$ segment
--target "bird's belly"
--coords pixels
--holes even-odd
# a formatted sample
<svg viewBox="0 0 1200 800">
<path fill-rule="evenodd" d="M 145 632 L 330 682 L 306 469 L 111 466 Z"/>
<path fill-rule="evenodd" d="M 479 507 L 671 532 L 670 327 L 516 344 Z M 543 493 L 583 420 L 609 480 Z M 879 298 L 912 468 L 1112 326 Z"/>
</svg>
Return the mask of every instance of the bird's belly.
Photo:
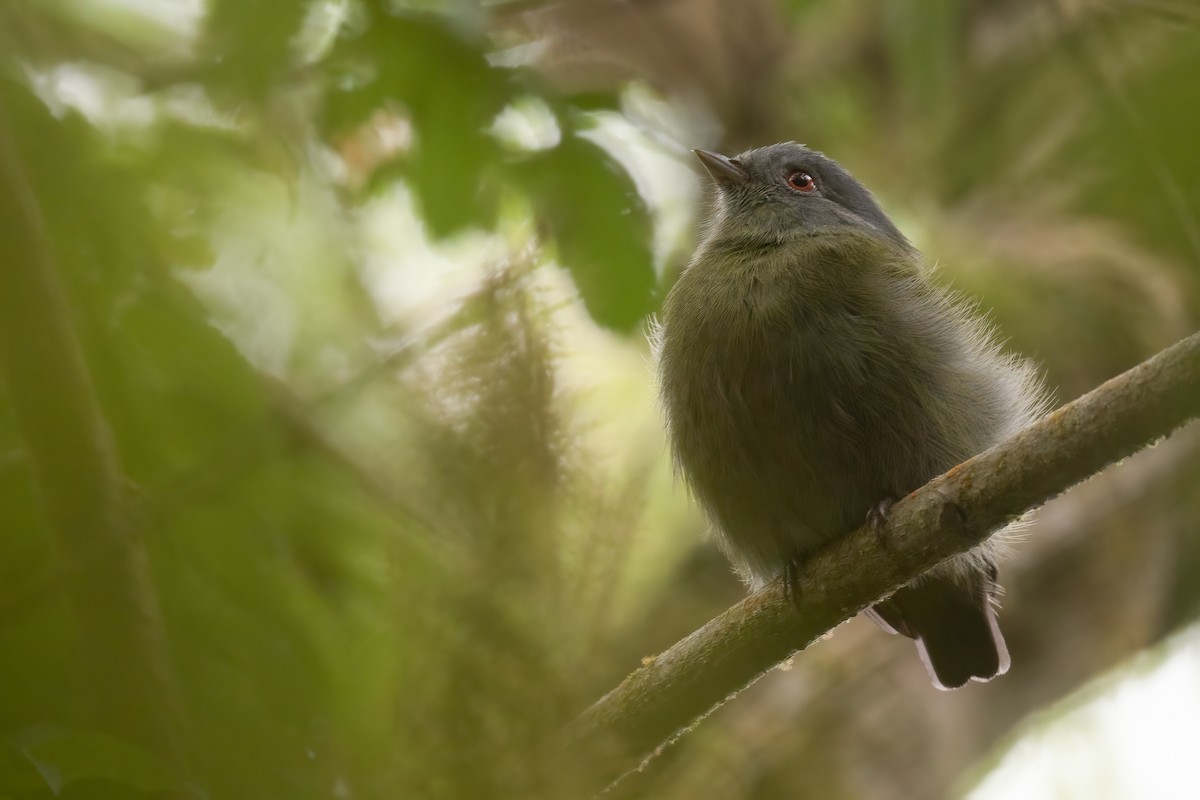
<svg viewBox="0 0 1200 800">
<path fill-rule="evenodd" d="M 870 355 L 828 345 L 806 349 L 804 340 L 795 336 L 784 345 L 734 352 L 711 346 L 703 368 L 668 381 L 664 388 L 676 454 L 694 490 L 719 529 L 727 549 L 751 576 L 763 581 L 779 571 L 783 564 L 862 524 L 868 511 L 880 500 L 911 490 L 908 466 L 922 460 L 912 443 L 897 443 L 892 417 L 918 413 L 893 386 L 886 407 L 871 390 L 872 381 L 883 380 L 895 384 L 885 358 L 874 364 Z M 813 352 L 837 353 L 834 358 L 818 359 Z"/>
</svg>

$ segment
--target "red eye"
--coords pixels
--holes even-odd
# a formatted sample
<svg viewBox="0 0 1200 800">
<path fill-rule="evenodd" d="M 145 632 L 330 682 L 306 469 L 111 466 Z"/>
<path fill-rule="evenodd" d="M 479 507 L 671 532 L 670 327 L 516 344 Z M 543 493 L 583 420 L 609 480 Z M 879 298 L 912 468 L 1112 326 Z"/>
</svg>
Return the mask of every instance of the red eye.
<svg viewBox="0 0 1200 800">
<path fill-rule="evenodd" d="M 794 190 L 805 193 L 814 191 L 817 185 L 811 175 L 801 171 L 795 171 L 788 174 L 786 181 L 788 186 Z"/>
</svg>

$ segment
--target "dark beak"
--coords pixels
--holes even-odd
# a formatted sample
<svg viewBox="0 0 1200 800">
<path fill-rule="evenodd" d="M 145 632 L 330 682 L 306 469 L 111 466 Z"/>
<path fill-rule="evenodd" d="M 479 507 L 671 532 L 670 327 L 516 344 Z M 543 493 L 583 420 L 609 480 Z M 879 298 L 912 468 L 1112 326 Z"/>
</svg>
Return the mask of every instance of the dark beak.
<svg viewBox="0 0 1200 800">
<path fill-rule="evenodd" d="M 747 181 L 749 176 L 743 167 L 736 161 L 720 154 L 700 149 L 694 149 L 692 151 L 701 162 L 714 180 L 721 184 L 741 184 Z"/>
</svg>

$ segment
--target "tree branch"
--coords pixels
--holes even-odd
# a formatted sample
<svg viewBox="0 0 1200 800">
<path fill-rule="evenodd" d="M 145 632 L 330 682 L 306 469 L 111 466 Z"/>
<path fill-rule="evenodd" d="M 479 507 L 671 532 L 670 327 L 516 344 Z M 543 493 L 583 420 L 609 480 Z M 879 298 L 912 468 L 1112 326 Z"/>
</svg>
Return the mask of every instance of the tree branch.
<svg viewBox="0 0 1200 800">
<path fill-rule="evenodd" d="M 773 667 L 866 607 L 942 561 L 979 543 L 994 531 L 1109 465 L 1164 437 L 1200 413 L 1200 336 L 1198 332 L 1043 418 L 1006 441 L 939 476 L 892 507 L 881 538 L 865 527 L 832 543 L 807 561 L 799 574 L 799 609 L 789 606 L 779 580 L 743 600 L 641 667 L 574 722 L 572 744 L 591 754 L 598 786 L 625 775 Z"/>
</svg>

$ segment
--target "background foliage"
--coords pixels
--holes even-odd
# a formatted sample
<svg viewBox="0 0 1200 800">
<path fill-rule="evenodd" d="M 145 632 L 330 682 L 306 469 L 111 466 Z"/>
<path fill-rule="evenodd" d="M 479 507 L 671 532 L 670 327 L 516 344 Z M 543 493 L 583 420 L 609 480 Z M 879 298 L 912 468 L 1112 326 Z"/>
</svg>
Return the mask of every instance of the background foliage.
<svg viewBox="0 0 1200 800">
<path fill-rule="evenodd" d="M 1200 304 L 1200 160 L 1196 154 L 1200 15 L 1190 2 L 871 2 L 688 0 L 625 2 L 92 2 L 0 3 L 0 557 L 0 797 L 570 798 L 585 791 L 587 767 L 561 754 L 562 727 L 645 656 L 662 649 L 741 595 L 666 465 L 641 329 L 688 255 L 702 183 L 687 163 L 692 145 L 729 150 L 799 138 L 848 164 L 957 288 L 980 297 L 1015 348 L 1039 360 L 1060 399 L 1069 399 L 1195 328 Z M 1051 503 L 1008 566 L 1005 617 L 1015 668 L 1004 680 L 947 695 L 932 692 L 910 647 L 855 621 L 729 705 L 614 794 L 659 797 L 933 797 L 965 790 L 1024 718 L 1196 621 L 1200 567 L 1200 440 L 1192 430 Z"/>
</svg>

